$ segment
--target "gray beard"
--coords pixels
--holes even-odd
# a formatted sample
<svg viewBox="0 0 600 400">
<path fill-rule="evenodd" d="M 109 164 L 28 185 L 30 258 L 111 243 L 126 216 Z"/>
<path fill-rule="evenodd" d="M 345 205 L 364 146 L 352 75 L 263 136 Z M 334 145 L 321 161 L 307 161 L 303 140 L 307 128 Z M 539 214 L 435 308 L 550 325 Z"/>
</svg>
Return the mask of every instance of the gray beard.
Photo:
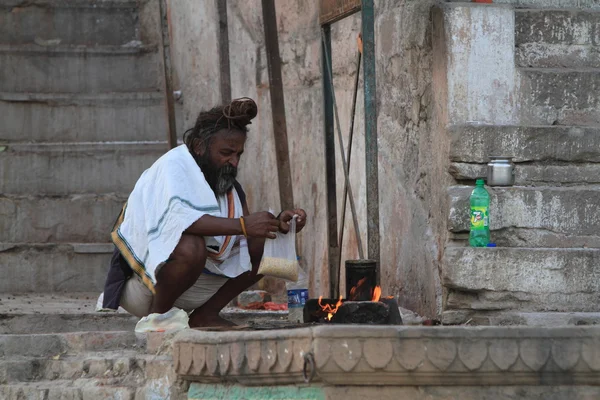
<svg viewBox="0 0 600 400">
<path fill-rule="evenodd" d="M 237 174 L 237 168 L 234 167 L 228 164 L 220 168 L 215 168 L 210 161 L 207 156 L 198 156 L 192 152 L 192 155 L 203 173 L 209 185 L 214 192 L 216 196 L 221 196 L 227 194 L 233 187 Z"/>
</svg>

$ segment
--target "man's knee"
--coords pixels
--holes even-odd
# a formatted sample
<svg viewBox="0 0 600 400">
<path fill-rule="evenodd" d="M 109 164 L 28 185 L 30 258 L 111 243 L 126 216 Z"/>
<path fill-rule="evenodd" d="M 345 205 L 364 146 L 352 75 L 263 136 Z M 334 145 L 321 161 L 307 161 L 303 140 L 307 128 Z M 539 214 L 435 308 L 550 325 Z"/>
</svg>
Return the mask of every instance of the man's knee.
<svg viewBox="0 0 600 400">
<path fill-rule="evenodd" d="M 207 251 L 204 238 L 198 236 L 183 234 L 178 244 L 170 257 L 176 261 L 188 265 L 191 267 L 202 269 L 205 264 L 207 256 Z"/>
</svg>

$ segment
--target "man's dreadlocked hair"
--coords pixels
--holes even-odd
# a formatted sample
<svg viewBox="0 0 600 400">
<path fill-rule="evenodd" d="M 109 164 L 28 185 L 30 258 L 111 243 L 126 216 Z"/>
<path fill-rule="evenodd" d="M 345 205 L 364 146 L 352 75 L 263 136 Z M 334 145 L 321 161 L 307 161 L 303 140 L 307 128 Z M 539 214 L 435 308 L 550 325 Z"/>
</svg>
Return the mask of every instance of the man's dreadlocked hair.
<svg viewBox="0 0 600 400">
<path fill-rule="evenodd" d="M 199 142 L 204 145 L 208 146 L 212 137 L 219 131 L 223 129 L 235 129 L 247 133 L 247 125 L 251 124 L 251 120 L 257 116 L 257 106 L 253 99 L 245 97 L 244 98 L 234 99 L 227 105 L 215 107 L 208 111 L 203 111 L 199 114 L 194 127 L 186 131 L 183 136 L 183 140 L 186 145 L 192 154 L 195 143 Z"/>
</svg>

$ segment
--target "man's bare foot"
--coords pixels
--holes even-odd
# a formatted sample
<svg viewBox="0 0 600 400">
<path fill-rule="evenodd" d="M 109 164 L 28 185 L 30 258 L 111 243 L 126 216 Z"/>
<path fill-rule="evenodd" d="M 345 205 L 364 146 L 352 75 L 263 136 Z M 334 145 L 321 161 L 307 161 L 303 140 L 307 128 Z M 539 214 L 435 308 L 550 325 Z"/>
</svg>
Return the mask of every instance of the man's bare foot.
<svg viewBox="0 0 600 400">
<path fill-rule="evenodd" d="M 207 314 L 197 311 L 192 314 L 189 320 L 189 324 L 190 328 L 205 327 L 227 327 L 236 326 L 236 324 L 221 317 L 217 314 Z"/>
</svg>

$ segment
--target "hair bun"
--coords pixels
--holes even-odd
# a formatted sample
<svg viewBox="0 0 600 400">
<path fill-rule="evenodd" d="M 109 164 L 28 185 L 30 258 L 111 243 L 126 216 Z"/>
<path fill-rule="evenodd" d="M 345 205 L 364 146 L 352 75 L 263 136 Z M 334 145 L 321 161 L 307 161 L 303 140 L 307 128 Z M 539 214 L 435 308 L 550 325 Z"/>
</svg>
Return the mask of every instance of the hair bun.
<svg viewBox="0 0 600 400">
<path fill-rule="evenodd" d="M 257 115 L 258 110 L 255 102 L 253 99 L 246 97 L 241 97 L 243 98 L 234 99 L 227 105 L 223 107 L 223 115 L 231 122 L 235 124 L 239 124 L 243 126 L 250 124 L 252 119 L 254 119 Z"/>
</svg>

